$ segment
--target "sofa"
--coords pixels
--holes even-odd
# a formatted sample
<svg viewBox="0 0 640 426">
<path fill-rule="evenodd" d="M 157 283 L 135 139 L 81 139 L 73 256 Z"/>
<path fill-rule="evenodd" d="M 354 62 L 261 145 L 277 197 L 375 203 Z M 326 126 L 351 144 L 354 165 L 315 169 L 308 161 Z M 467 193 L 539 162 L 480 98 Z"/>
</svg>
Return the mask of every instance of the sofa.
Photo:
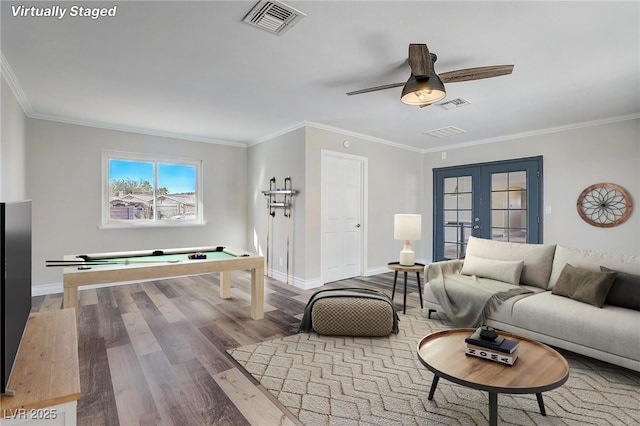
<svg viewBox="0 0 640 426">
<path fill-rule="evenodd" d="M 446 313 L 450 301 L 442 293 L 441 280 L 459 280 L 465 292 L 475 286 L 499 284 L 505 288 L 518 287 L 521 294 L 510 294 L 506 299 L 490 304 L 481 320 L 483 324 L 542 342 L 551 346 L 571 351 L 640 372 L 640 257 L 572 248 L 553 244 L 533 244 L 506 242 L 470 237 L 464 259 L 435 262 L 425 266 L 424 302 L 426 308 Z M 456 304 L 465 304 L 463 296 Z"/>
</svg>

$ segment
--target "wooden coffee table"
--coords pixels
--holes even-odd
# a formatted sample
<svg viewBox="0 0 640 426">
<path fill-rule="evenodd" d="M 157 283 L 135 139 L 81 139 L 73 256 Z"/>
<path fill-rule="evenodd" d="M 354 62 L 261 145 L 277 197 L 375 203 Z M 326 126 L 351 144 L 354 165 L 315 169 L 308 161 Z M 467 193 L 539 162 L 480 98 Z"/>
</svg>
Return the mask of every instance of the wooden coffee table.
<svg viewBox="0 0 640 426">
<path fill-rule="evenodd" d="M 569 367 L 565 358 L 556 351 L 541 343 L 508 333 L 500 332 L 501 336 L 520 341 L 518 357 L 513 366 L 506 365 L 472 356 L 465 355 L 465 338 L 473 333 L 475 329 L 455 329 L 433 333 L 422 338 L 417 347 L 418 356 L 422 364 L 435 374 L 428 398 L 432 400 L 440 378 L 471 388 L 489 392 L 489 425 L 497 425 L 497 397 L 498 393 L 519 394 L 535 393 L 541 414 L 546 415 L 542 396 L 542 392 L 557 388 L 567 381 L 569 374 Z"/>
</svg>

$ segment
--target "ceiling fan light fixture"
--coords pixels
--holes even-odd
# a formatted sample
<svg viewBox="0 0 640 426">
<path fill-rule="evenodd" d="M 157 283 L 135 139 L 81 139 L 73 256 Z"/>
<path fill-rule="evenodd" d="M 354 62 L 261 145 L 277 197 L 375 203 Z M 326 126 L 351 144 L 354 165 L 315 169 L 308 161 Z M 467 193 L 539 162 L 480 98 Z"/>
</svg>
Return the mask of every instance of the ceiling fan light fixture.
<svg viewBox="0 0 640 426">
<path fill-rule="evenodd" d="M 444 98 L 446 94 L 444 85 L 436 73 L 426 78 L 417 78 L 412 74 L 404 86 L 401 97 L 401 101 L 408 105 L 415 105 L 420 106 L 430 104 L 438 101 Z"/>
</svg>

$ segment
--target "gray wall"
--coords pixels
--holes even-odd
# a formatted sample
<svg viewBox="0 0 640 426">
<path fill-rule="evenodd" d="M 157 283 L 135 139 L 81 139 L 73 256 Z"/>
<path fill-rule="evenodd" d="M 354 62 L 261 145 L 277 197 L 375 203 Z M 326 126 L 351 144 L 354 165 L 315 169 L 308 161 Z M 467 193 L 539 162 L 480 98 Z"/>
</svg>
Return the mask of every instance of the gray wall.
<svg viewBox="0 0 640 426">
<path fill-rule="evenodd" d="M 27 119 L 27 192 L 33 203 L 34 286 L 61 282 L 61 270 L 57 268 L 45 268 L 45 260 L 61 258 L 64 254 L 134 250 L 211 245 L 229 245 L 245 249 L 247 214 L 246 148 L 188 141 L 74 125 L 36 119 Z M 98 229 L 101 219 L 101 153 L 105 149 L 203 160 L 204 219 L 207 225 L 187 227 L 160 227 L 144 229 Z"/>
<path fill-rule="evenodd" d="M 0 99 L 1 97 L 0 118 L 1 135 L 0 140 L 0 201 L 14 201 L 26 199 L 25 141 L 26 117 L 20 105 L 6 81 L 3 74 L 1 79 Z"/>
<path fill-rule="evenodd" d="M 312 280 L 319 279 L 321 274 L 321 265 L 320 261 L 321 241 L 320 229 L 321 221 L 320 211 L 321 199 L 321 150 L 329 150 L 368 158 L 368 192 L 365 196 L 368 214 L 364 219 L 366 223 L 366 257 L 364 261 L 364 274 L 369 275 L 387 271 L 386 264 L 396 259 L 404 243 L 393 239 L 393 216 L 397 213 L 421 213 L 423 209 L 423 172 L 422 155 L 414 151 L 376 142 L 352 135 L 344 135 L 336 131 L 307 127 L 306 165 L 307 169 L 307 235 L 306 246 L 308 259 L 307 278 Z M 414 241 L 412 245 L 417 259 L 421 259 L 423 241 Z M 343 146 L 344 139 L 351 143 L 348 149 Z M 423 226 L 431 226 L 423 222 Z"/>
<path fill-rule="evenodd" d="M 248 217 L 248 246 L 254 251 L 267 257 L 267 226 L 269 226 L 269 275 L 282 281 L 286 281 L 286 271 L 287 254 L 286 245 L 288 232 L 289 234 L 289 282 L 302 287 L 306 276 L 305 253 L 305 220 L 307 212 L 305 202 L 307 195 L 305 180 L 305 129 L 302 127 L 247 149 L 249 210 Z M 285 177 L 291 177 L 292 188 L 300 192 L 292 198 L 293 204 L 290 224 L 285 217 L 283 209 L 275 209 L 275 217 L 267 216 L 267 200 L 261 191 L 269 189 L 269 179 L 276 177 L 277 188 L 283 189 Z M 278 196 L 276 201 L 283 201 L 283 196 Z"/>
<path fill-rule="evenodd" d="M 309 125 L 249 148 L 250 214 L 250 233 L 256 232 L 256 244 L 264 247 L 265 224 L 264 199 L 256 195 L 267 186 L 269 176 L 286 176 L 295 172 L 294 187 L 303 189 L 296 201 L 295 220 L 295 283 L 305 287 L 321 284 L 321 189 L 321 151 L 329 150 L 368 158 L 367 230 L 364 275 L 370 275 L 386 271 L 386 263 L 396 258 L 402 244 L 393 239 L 393 214 L 398 213 L 423 213 L 423 239 L 412 243 L 417 259 L 429 262 L 432 258 L 433 168 L 535 156 L 544 156 L 544 206 L 550 207 L 551 213 L 543 216 L 544 241 L 575 247 L 636 255 L 640 254 L 640 224 L 637 207 L 626 223 L 614 228 L 597 228 L 584 223 L 577 214 L 576 205 L 577 196 L 585 187 L 598 182 L 612 182 L 621 185 L 630 193 L 633 200 L 640 200 L 640 119 L 614 122 L 472 146 L 446 150 L 446 159 L 442 159 L 442 152 L 420 153 L 390 144 L 380 143 L 366 138 Z M 283 248 L 276 246 L 272 254 L 276 260 L 285 253 Z M 350 148 L 343 147 L 343 140 L 350 140 Z"/>
<path fill-rule="evenodd" d="M 248 148 L 249 180 L 249 237 L 256 236 L 250 243 L 256 251 L 265 252 L 266 242 L 266 212 L 265 201 L 260 191 L 268 188 L 268 179 L 274 175 L 281 186 L 284 176 L 292 176 L 293 188 L 301 191 L 296 197 L 293 213 L 293 280 L 295 285 L 302 287 L 318 286 L 321 282 L 321 157 L 323 149 L 368 158 L 368 193 L 365 197 L 369 214 L 365 219 L 367 234 L 363 274 L 368 275 L 386 271 L 385 264 L 396 258 L 403 242 L 393 240 L 393 214 L 398 213 L 418 213 L 422 211 L 423 178 L 421 153 L 374 142 L 355 136 L 310 126 L 306 126 Z M 273 260 L 274 276 L 283 278 L 284 266 L 279 265 L 279 258 L 286 258 L 286 251 L 283 242 L 287 238 L 283 215 L 278 211 L 273 221 L 271 236 L 273 243 L 270 256 Z M 421 242 L 412 244 L 417 253 L 422 253 Z M 350 140 L 350 148 L 343 147 L 343 140 Z"/>
<path fill-rule="evenodd" d="M 424 154 L 425 180 L 424 200 L 432 200 L 433 178 L 432 168 L 542 155 L 543 157 L 544 181 L 544 206 L 551 207 L 551 214 L 543 215 L 544 243 L 553 243 L 580 248 L 636 255 L 640 255 L 640 212 L 637 205 L 640 200 L 640 120 L 636 119 L 613 123 L 596 125 L 493 143 L 448 150 L 444 161 L 440 152 Z M 598 182 L 609 182 L 619 184 L 629 192 L 636 206 L 626 222 L 614 228 L 600 228 L 589 225 L 578 216 L 576 202 L 579 195 L 586 187 Z M 428 227 L 423 232 L 425 241 L 432 241 L 432 228 Z M 424 211 L 428 223 L 432 222 L 432 210 L 430 206 Z M 425 257 L 431 258 L 431 246 L 425 245 Z"/>
</svg>

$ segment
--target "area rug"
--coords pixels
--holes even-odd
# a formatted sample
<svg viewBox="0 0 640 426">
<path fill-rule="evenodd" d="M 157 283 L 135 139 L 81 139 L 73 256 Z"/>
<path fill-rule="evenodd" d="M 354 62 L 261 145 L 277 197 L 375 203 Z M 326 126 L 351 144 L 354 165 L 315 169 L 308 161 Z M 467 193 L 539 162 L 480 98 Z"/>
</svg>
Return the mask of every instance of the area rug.
<svg viewBox="0 0 640 426">
<path fill-rule="evenodd" d="M 439 319 L 428 319 L 422 310 L 414 309 L 400 315 L 400 333 L 378 338 L 319 336 L 314 333 L 304 333 L 233 349 L 228 351 L 241 365 L 305 425 L 472 425 L 488 423 L 488 393 L 440 380 L 433 401 L 427 399 L 433 376 L 418 360 L 416 350 L 419 339 L 435 331 L 452 328 L 452 324 Z M 529 425 L 635 425 L 640 417 L 640 374 L 632 371 L 567 352 L 562 352 L 570 364 L 570 377 L 564 385 L 554 390 L 543 393 L 547 414 L 546 418 L 540 414 L 535 395 L 498 395 L 498 424 Z"/>
</svg>

